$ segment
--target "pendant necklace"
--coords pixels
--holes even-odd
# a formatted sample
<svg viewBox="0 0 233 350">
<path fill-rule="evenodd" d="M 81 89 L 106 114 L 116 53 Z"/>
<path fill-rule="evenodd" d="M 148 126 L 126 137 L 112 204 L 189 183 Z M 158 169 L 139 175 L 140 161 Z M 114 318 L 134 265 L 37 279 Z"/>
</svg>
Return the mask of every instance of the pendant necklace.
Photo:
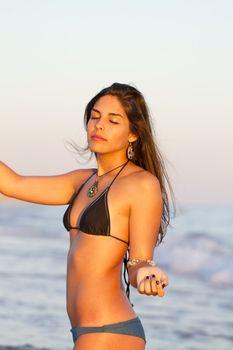
<svg viewBox="0 0 233 350">
<path fill-rule="evenodd" d="M 100 178 L 109 173 L 125 165 L 128 161 L 127 159 L 127 162 L 124 163 L 114 168 L 103 174 L 99 176 L 98 175 L 98 168 L 97 171 L 96 179 L 93 185 L 89 188 L 87 192 L 87 196 L 91 198 L 95 196 L 97 194 L 98 190 L 98 183 Z"/>
</svg>

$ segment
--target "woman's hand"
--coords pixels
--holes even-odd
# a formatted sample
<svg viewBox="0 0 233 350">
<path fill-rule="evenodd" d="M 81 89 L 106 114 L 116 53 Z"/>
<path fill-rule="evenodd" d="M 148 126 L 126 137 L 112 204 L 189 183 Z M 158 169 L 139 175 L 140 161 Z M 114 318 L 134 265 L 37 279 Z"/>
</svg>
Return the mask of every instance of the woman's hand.
<svg viewBox="0 0 233 350">
<path fill-rule="evenodd" d="M 168 278 L 166 274 L 157 267 L 155 266 L 142 266 L 144 267 L 140 267 L 137 271 L 137 288 L 139 293 L 142 294 L 151 295 L 155 296 L 158 295 L 162 298 L 165 294 L 164 288 L 168 285 Z"/>
</svg>

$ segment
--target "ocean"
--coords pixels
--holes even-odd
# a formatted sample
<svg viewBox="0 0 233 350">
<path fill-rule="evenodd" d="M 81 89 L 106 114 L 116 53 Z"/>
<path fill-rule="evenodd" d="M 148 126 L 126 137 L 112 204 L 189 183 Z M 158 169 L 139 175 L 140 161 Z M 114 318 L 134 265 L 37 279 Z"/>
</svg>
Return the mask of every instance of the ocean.
<svg viewBox="0 0 233 350">
<path fill-rule="evenodd" d="M 155 259 L 158 265 L 168 273 L 169 285 L 164 298 L 141 295 L 131 286 L 131 298 L 136 312 L 141 319 L 145 330 L 147 341 L 146 350 L 233 350 L 233 205 L 184 204 L 179 206 L 178 213 L 171 223 L 163 243 L 155 249 Z M 65 206 L 44 206 L 12 200 L 1 200 L 0 205 L 0 349 L 36 349 L 67 350 L 73 347 L 70 331 L 70 326 L 65 307 L 65 288 L 66 260 L 69 243 L 68 234 L 62 225 L 62 217 Z"/>
</svg>

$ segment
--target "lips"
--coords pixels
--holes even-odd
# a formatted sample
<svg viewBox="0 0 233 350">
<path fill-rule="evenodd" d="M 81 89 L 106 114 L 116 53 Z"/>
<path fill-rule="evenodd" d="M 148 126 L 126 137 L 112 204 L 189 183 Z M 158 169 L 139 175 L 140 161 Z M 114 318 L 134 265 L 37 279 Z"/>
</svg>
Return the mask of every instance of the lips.
<svg viewBox="0 0 233 350">
<path fill-rule="evenodd" d="M 93 134 L 92 136 L 91 134 L 91 139 L 97 141 L 107 141 L 107 140 L 99 135 Z"/>
</svg>

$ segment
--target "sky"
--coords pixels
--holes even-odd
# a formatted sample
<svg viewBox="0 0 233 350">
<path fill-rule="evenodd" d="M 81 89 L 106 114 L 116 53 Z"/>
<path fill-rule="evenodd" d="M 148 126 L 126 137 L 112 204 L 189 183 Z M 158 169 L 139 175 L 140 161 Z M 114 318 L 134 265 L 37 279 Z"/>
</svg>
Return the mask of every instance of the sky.
<svg viewBox="0 0 233 350">
<path fill-rule="evenodd" d="M 0 66 L 0 159 L 18 173 L 28 175 L 51 175 L 68 172 L 79 167 L 89 167 L 89 164 L 78 163 L 77 158 L 67 147 L 67 141 L 72 140 L 83 146 L 87 143 L 83 123 L 83 115 L 86 104 L 98 91 L 114 82 L 133 84 L 143 93 L 151 112 L 157 142 L 165 161 L 172 186 L 178 203 L 233 204 L 233 159 L 232 155 L 233 147 L 233 0 L 120 0 L 116 1 L 106 0 L 20 0 L 0 0 L 0 41 L 1 45 Z"/>
</svg>

